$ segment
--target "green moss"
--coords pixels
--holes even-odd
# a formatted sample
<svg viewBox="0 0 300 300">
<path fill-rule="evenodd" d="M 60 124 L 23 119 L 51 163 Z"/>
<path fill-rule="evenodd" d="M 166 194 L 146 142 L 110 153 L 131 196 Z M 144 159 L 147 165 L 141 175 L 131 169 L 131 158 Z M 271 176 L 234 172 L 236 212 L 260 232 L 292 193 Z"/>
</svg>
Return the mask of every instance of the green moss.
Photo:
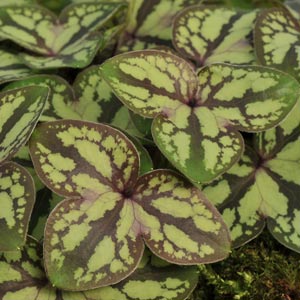
<svg viewBox="0 0 300 300">
<path fill-rule="evenodd" d="M 198 287 L 190 298 L 190 300 L 236 300 L 295 300 L 300 299 L 300 255 L 285 248 L 279 244 L 272 238 L 268 232 L 265 232 L 256 239 L 250 243 L 240 248 L 233 251 L 229 258 L 222 262 L 210 265 L 200 266 L 200 277 Z"/>
</svg>

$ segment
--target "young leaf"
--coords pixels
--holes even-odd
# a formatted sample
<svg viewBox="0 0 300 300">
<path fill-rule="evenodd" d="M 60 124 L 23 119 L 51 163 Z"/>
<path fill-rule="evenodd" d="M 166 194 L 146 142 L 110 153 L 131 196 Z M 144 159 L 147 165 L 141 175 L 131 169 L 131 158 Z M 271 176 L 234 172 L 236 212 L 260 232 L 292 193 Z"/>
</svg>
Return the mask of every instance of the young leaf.
<svg viewBox="0 0 300 300">
<path fill-rule="evenodd" d="M 294 18 L 290 12 L 285 8 L 281 7 L 282 8 L 274 8 L 262 11 L 257 20 L 255 28 L 255 48 L 257 57 L 261 64 L 273 67 L 287 72 L 300 80 L 300 75 L 299 70 L 300 64 L 298 58 L 298 51 L 300 44 L 299 34 L 300 32 L 300 25 L 298 20 Z"/>
<path fill-rule="evenodd" d="M 3 50 L 0 50 L 0 83 L 2 83 L 20 78 L 32 74 L 32 71 L 27 67 L 24 64 L 18 56 Z"/>
<path fill-rule="evenodd" d="M 1 208 L 0 213 L 0 252 L 5 251 L 13 251 L 24 244 L 27 232 L 29 220 L 35 199 L 35 190 L 32 178 L 28 172 L 22 167 L 12 162 L 8 162 L 0 165 L 0 204 Z"/>
<path fill-rule="evenodd" d="M 263 229 L 266 221 L 269 229 L 273 236 L 281 243 L 292 250 L 300 252 L 300 229 L 299 225 L 300 211 L 300 204 L 298 200 L 300 189 L 300 178 L 299 174 L 300 160 L 300 119 L 299 114 L 300 108 L 299 101 L 296 109 L 292 111 L 291 115 L 276 128 L 256 135 L 256 153 L 249 149 L 238 163 L 219 179 L 204 189 L 205 194 L 218 206 L 230 230 L 234 246 L 237 247 L 256 237 Z"/>
<path fill-rule="evenodd" d="M 183 300 L 189 295 L 196 286 L 198 277 L 196 267 L 180 267 L 175 265 L 163 267 L 155 266 L 150 259 L 149 255 L 145 255 L 141 263 L 135 273 L 129 278 L 116 285 L 82 292 L 71 292 L 59 290 L 52 286 L 46 277 L 42 264 L 42 250 L 40 245 L 32 238 L 28 237 L 27 243 L 21 250 L 0 255 L 0 300 L 27 300 L 31 299 L 46 300 L 132 300 L 139 300 L 146 296 L 150 300 L 155 300 L 163 295 L 165 300 Z"/>
<path fill-rule="evenodd" d="M 95 32 L 117 12 L 125 6 L 120 3 L 85 3 L 69 6 L 62 12 L 58 18 L 51 12 L 44 8 L 39 6 L 30 5 L 26 6 L 9 6 L 0 8 L 0 37 L 9 39 L 28 49 L 44 56 L 34 56 L 27 54 L 23 54 L 22 58 L 25 63 L 32 68 L 37 69 L 67 67 L 71 67 L 82 68 L 88 65 L 92 60 L 101 45 L 101 41 L 102 37 L 100 33 Z"/>
<path fill-rule="evenodd" d="M 148 173 L 138 178 L 139 166 L 139 156 L 134 146 L 121 132 L 106 125 L 77 121 L 66 120 L 46 123 L 39 126 L 35 131 L 30 142 L 30 151 L 35 168 L 40 178 L 50 189 L 66 197 L 51 213 L 46 225 L 44 245 L 44 255 L 46 271 L 51 281 L 55 286 L 70 290 L 84 290 L 116 283 L 130 275 L 136 268 L 142 256 L 145 242 L 155 254 L 164 259 L 179 264 L 193 264 L 217 261 L 227 256 L 230 245 L 226 228 L 218 212 L 197 189 L 174 172 L 166 170 L 159 170 Z"/>
<path fill-rule="evenodd" d="M 202 66 L 218 62 L 225 62 L 235 64 L 250 64 L 255 61 L 254 50 L 252 44 L 252 33 L 257 13 L 257 11 L 245 12 L 223 7 L 198 5 L 183 10 L 177 15 L 174 21 L 173 32 L 173 43 L 178 52 L 196 62 L 198 66 Z"/>
<path fill-rule="evenodd" d="M 0 93 L 0 163 L 14 155 L 22 145 L 26 143 L 40 116 L 48 96 L 49 90 L 48 88 L 44 87 L 29 86 L 27 87 L 11 90 Z"/>
<path fill-rule="evenodd" d="M 193 181 L 200 182 L 206 182 L 210 181 L 230 168 L 240 157 L 243 150 L 243 140 L 238 130 L 253 132 L 265 130 L 278 124 L 294 106 L 298 98 L 299 92 L 299 85 L 293 77 L 275 70 L 257 66 L 232 66 L 224 64 L 213 64 L 199 70 L 197 77 L 190 64 L 175 55 L 154 50 L 144 50 L 118 55 L 108 60 L 101 66 L 102 76 L 110 85 L 117 96 L 128 108 L 143 116 L 153 118 L 152 133 L 155 142 L 161 151 L 175 167 Z"/>
</svg>

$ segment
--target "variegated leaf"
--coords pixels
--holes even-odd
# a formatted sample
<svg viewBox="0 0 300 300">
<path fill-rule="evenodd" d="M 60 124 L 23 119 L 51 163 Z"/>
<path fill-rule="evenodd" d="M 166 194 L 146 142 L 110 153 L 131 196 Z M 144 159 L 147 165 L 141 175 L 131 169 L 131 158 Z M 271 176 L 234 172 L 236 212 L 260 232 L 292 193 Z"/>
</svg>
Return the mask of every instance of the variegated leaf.
<svg viewBox="0 0 300 300">
<path fill-rule="evenodd" d="M 218 206 L 230 230 L 234 246 L 239 246 L 251 240 L 261 232 L 267 219 L 268 227 L 274 237 L 281 243 L 292 250 L 300 252 L 300 202 L 298 196 L 300 192 L 300 178 L 299 174 L 300 160 L 300 106 L 299 101 L 297 106 L 288 118 L 277 127 L 256 135 L 256 154 L 248 149 L 242 160 L 219 179 L 204 189 L 205 194 Z"/>
<path fill-rule="evenodd" d="M 32 71 L 26 66 L 24 64 L 18 56 L 7 51 L 1 50 L 0 51 L 0 83 L 2 83 L 20 78 L 32 74 Z"/>
<path fill-rule="evenodd" d="M 99 66 L 92 66 L 79 73 L 73 85 L 75 95 L 77 100 L 74 105 L 74 109 L 80 116 L 82 120 L 95 121 L 93 122 L 111 123 L 122 105 L 121 103 L 113 93 L 108 85 L 102 78 L 100 73 Z"/>
<path fill-rule="evenodd" d="M 49 88 L 44 87 L 29 86 L 31 87 L 26 87 L 3 92 L 0 95 L 0 163 L 14 155 L 22 145 L 26 143 L 41 114 L 49 93 Z"/>
<path fill-rule="evenodd" d="M 35 199 L 35 190 L 32 178 L 28 172 L 22 167 L 12 162 L 8 162 L 0 165 L 0 208 L 1 206 L 0 215 L 0 252 L 5 251 L 14 251 L 25 243 L 25 238 L 27 233 L 29 221 Z"/>
<path fill-rule="evenodd" d="M 257 57 L 261 64 L 273 67 L 285 71 L 294 76 L 300 81 L 300 40 L 299 36 L 300 32 L 300 25 L 298 20 L 296 20 L 288 10 L 284 8 L 273 8 L 268 10 L 262 11 L 257 20 L 255 31 L 255 48 Z"/>
<path fill-rule="evenodd" d="M 61 118 L 72 119 L 80 119 L 80 116 L 76 112 L 73 107 L 76 104 L 74 94 L 72 88 L 67 81 L 60 77 L 55 75 L 34 75 L 21 80 L 13 82 L 5 87 L 5 90 L 10 90 L 15 88 L 24 87 L 31 85 L 40 86 L 45 86 L 50 88 L 49 96 L 47 101 L 42 115 L 40 119 L 42 121 L 48 121 L 57 119 Z"/>
<path fill-rule="evenodd" d="M 0 7 L 3 6 L 20 5 L 36 4 L 36 0 L 2 0 L 0 3 Z"/>
<path fill-rule="evenodd" d="M 139 0 L 129 1 L 129 10 L 127 20 L 127 25 L 123 36 L 120 41 L 118 52 L 125 52 L 131 50 L 139 50 L 156 47 L 162 45 L 166 45 L 171 46 L 172 32 L 172 23 L 175 15 L 184 7 L 197 3 L 197 0 L 159 0 L 155 1 Z"/>
<path fill-rule="evenodd" d="M 41 181 L 34 170 L 32 162 L 29 154 L 29 150 L 27 145 L 22 147 L 13 157 L 13 161 L 24 167 L 31 175 L 34 181 L 35 188 L 36 192 L 35 198 L 36 198 L 35 202 L 30 219 L 28 231 L 28 234 L 32 236 L 38 240 L 41 240 L 44 236 L 44 232 L 46 221 L 50 213 L 54 208 L 62 199 L 62 198 L 47 188 Z"/>
<path fill-rule="evenodd" d="M 82 292 L 71 292 L 59 290 L 52 286 L 46 277 L 42 264 L 42 250 L 39 244 L 29 236 L 27 243 L 21 250 L 0 255 L 0 300 L 28 300 L 30 299 L 43 300 L 141 300 L 139 299 L 158 300 L 163 298 L 166 300 L 183 300 L 190 294 L 197 284 L 197 271 L 196 267 L 181 267 L 173 265 L 161 267 L 154 264 L 148 253 L 144 257 L 136 272 L 129 278 L 116 285 Z"/>
<path fill-rule="evenodd" d="M 55 286 L 70 290 L 83 290 L 116 283 L 133 272 L 141 259 L 144 248 L 144 240 L 158 256 L 179 264 L 190 264 L 217 261 L 227 256 L 230 244 L 226 228 L 217 210 L 211 206 L 201 193 L 177 174 L 167 170 L 152 171 L 138 179 L 139 159 L 137 151 L 133 145 L 121 132 L 106 125 L 77 121 L 66 120 L 46 123 L 39 126 L 35 131 L 30 143 L 30 151 L 36 172 L 49 188 L 66 197 L 51 213 L 46 225 L 44 247 L 44 254 L 46 270 L 51 281 Z"/>
<path fill-rule="evenodd" d="M 118 11 L 125 6 L 119 3 L 105 3 L 87 3 L 72 5 L 65 9 L 58 18 L 51 12 L 44 8 L 39 6 L 9 6 L 0 8 L 0 37 L 10 39 L 29 50 L 44 56 L 35 56 L 27 54 L 22 55 L 23 61 L 32 68 L 39 69 L 50 68 L 69 67 L 82 68 L 90 63 L 101 45 L 102 35 L 95 31 L 104 24 Z"/>
<path fill-rule="evenodd" d="M 260 131 L 273 127 L 283 120 L 295 104 L 299 96 L 299 85 L 295 79 L 284 73 L 263 67 L 255 66 L 234 66 L 223 64 L 214 64 L 200 69 L 197 77 L 190 65 L 182 59 L 172 54 L 154 50 L 146 50 L 122 54 L 107 60 L 102 66 L 102 76 L 110 85 L 117 96 L 128 108 L 145 117 L 155 118 L 152 127 L 152 132 L 154 140 L 164 155 L 171 161 L 173 165 L 193 181 L 200 182 L 207 182 L 226 171 L 239 159 L 243 149 L 243 140 L 238 130 L 253 132 Z"/>
<path fill-rule="evenodd" d="M 77 119 L 98 122 L 111 123 L 122 105 L 113 93 L 108 85 L 100 76 L 99 67 L 94 66 L 79 73 L 72 88 L 68 82 L 61 77 L 54 75 L 39 75 L 28 77 L 19 81 L 14 82 L 5 87 L 5 91 L 19 87 L 25 87 L 29 85 L 46 86 L 50 87 L 50 94 L 41 118 L 41 121 L 49 121 L 59 119 Z"/>
<path fill-rule="evenodd" d="M 180 12 L 176 17 L 174 21 L 173 32 L 173 43 L 178 52 L 196 62 L 198 66 L 206 65 L 218 62 L 225 62 L 235 64 L 252 64 L 255 60 L 254 53 L 254 49 L 252 45 L 252 33 L 257 13 L 257 11 L 245 12 L 223 7 L 198 5 L 192 6 Z"/>
</svg>

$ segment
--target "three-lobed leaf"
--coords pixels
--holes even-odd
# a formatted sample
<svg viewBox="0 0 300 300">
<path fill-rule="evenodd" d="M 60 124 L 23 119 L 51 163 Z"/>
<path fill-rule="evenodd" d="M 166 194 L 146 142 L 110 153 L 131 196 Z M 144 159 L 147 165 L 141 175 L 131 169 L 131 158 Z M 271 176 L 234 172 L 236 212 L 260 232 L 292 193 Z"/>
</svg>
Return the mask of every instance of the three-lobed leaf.
<svg viewBox="0 0 300 300">
<path fill-rule="evenodd" d="M 240 157 L 243 151 L 243 140 L 238 130 L 253 132 L 262 131 L 275 126 L 285 117 L 294 106 L 299 96 L 299 85 L 295 79 L 288 75 L 269 68 L 257 66 L 238 66 L 222 64 L 213 64 L 200 69 L 197 75 L 189 64 L 181 58 L 169 53 L 153 50 L 144 50 L 118 55 L 108 60 L 101 65 L 102 76 L 109 84 L 120 100 L 130 109 L 143 116 L 154 119 L 152 126 L 152 133 L 155 143 L 172 164 L 190 179 L 197 182 L 206 182 L 210 181 L 230 168 Z"/>
<path fill-rule="evenodd" d="M 156 170 L 139 177 L 139 158 L 136 148 L 121 132 L 106 125 L 77 121 L 66 120 L 45 123 L 39 126 L 35 131 L 30 142 L 30 151 L 35 168 L 42 181 L 52 190 L 66 197 L 51 213 L 46 225 L 44 245 L 44 255 L 46 271 L 51 281 L 55 286 L 70 290 L 84 290 L 116 283 L 130 275 L 136 268 L 142 256 L 145 242 L 156 255 L 168 261 L 180 264 L 193 264 L 217 261 L 227 256 L 230 245 L 227 230 L 218 212 L 198 190 L 176 173 L 166 170 Z"/>
</svg>

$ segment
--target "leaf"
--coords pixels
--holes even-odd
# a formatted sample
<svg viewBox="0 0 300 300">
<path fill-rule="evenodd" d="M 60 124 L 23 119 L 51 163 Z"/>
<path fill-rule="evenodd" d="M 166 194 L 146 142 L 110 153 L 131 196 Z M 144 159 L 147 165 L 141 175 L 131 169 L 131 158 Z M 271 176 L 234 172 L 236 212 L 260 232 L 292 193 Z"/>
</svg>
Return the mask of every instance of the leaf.
<svg viewBox="0 0 300 300">
<path fill-rule="evenodd" d="M 124 52 L 132 50 L 140 50 L 163 45 L 171 46 L 172 32 L 172 23 L 175 15 L 184 7 L 197 3 L 197 0 L 159 0 L 155 1 L 139 0 L 129 1 L 129 11 L 127 19 L 128 20 L 126 28 L 122 39 L 121 37 L 118 52 Z"/>
<path fill-rule="evenodd" d="M 100 73 L 99 66 L 92 66 L 79 73 L 73 85 L 73 86 L 77 101 L 74 105 L 74 109 L 80 116 L 82 120 L 95 121 L 93 122 L 111 123 L 119 110 L 122 108 L 122 104 L 113 93 L 108 85 L 102 78 Z"/>
<path fill-rule="evenodd" d="M 68 82 L 61 77 L 54 75 L 38 75 L 29 77 L 12 83 L 5 87 L 5 91 L 19 87 L 25 87 L 29 85 L 46 86 L 50 88 L 50 94 L 44 110 L 40 120 L 43 121 L 50 121 L 58 119 L 79 119 L 97 122 L 103 122 L 108 123 L 112 122 L 116 114 L 122 106 L 121 102 L 116 98 L 107 84 L 100 76 L 99 67 L 93 66 L 79 73 L 72 87 Z"/>
<path fill-rule="evenodd" d="M 74 109 L 75 102 L 75 98 L 73 90 L 66 80 L 56 75 L 34 75 L 21 80 L 11 83 L 5 87 L 5 90 L 9 90 L 21 87 L 25 87 L 31 85 L 47 87 L 51 90 L 42 115 L 39 121 L 48 121 L 62 118 L 71 119 L 81 119 Z"/>
<path fill-rule="evenodd" d="M 116 283 L 130 275 L 136 268 L 141 259 L 144 249 L 144 241 L 157 256 L 178 264 L 195 264 L 221 260 L 227 256 L 230 245 L 226 228 L 218 212 L 197 189 L 174 172 L 166 170 L 159 170 L 148 173 L 138 178 L 139 166 L 139 156 L 134 146 L 121 132 L 106 125 L 79 121 L 66 120 L 41 124 L 35 131 L 30 142 L 30 151 L 35 169 L 41 179 L 50 189 L 66 197 L 51 213 L 46 225 L 44 245 L 44 255 L 46 271 L 51 281 L 55 286 L 70 290 L 84 290 Z"/>
<path fill-rule="evenodd" d="M 15 299 L 22 300 L 34 299 L 43 300 L 126 300 L 140 300 L 146 292 L 147 299 L 152 300 L 162 296 L 167 300 L 181 300 L 186 298 L 196 286 L 198 277 L 196 267 L 184 267 L 175 266 L 157 267 L 151 263 L 149 255 L 145 256 L 137 271 L 130 277 L 118 285 L 81 292 L 71 292 L 59 290 L 52 286 L 46 277 L 42 264 L 42 250 L 39 244 L 33 238 L 29 237 L 27 243 L 23 249 L 19 251 L 11 252 L 0 255 L 0 299 L 5 300 Z"/>
<path fill-rule="evenodd" d="M 22 58 L 25 63 L 32 68 L 37 69 L 43 69 L 67 67 L 82 68 L 88 65 L 92 60 L 101 45 L 102 35 L 96 31 L 118 11 L 125 6 L 119 3 L 82 3 L 84 4 L 72 5 L 64 10 L 58 18 L 51 12 L 42 7 L 33 5 L 20 7 L 16 6 L 2 7 L 0 10 L 0 37 L 9 39 L 30 50 L 43 56 L 35 56 L 23 53 Z"/>
<path fill-rule="evenodd" d="M 130 109 L 143 116 L 154 119 L 152 126 L 153 139 L 161 151 L 176 168 L 194 182 L 206 182 L 210 181 L 230 168 L 240 157 L 243 150 L 243 140 L 238 130 L 253 132 L 265 130 L 274 126 L 282 121 L 298 100 L 299 86 L 295 79 L 288 75 L 275 70 L 257 66 L 234 66 L 223 64 L 214 64 L 200 69 L 197 77 L 190 64 L 180 58 L 168 53 L 152 50 L 144 50 L 118 55 L 108 60 L 101 65 L 102 76 L 112 88 L 117 97 Z"/>
<path fill-rule="evenodd" d="M 12 90 L 0 93 L 0 164 L 14 155 L 22 145 L 24 145 L 28 139 L 37 122 L 45 104 L 45 102 L 48 96 L 49 89 L 44 87 L 39 87 L 31 86 Z"/>
<path fill-rule="evenodd" d="M 261 64 L 277 68 L 290 74 L 300 80 L 298 55 L 300 44 L 299 34 L 300 30 L 300 25 L 298 20 L 296 20 L 288 10 L 284 8 L 274 8 L 263 11 L 258 17 L 255 28 L 255 46 L 257 58 Z"/>
<path fill-rule="evenodd" d="M 6 51 L 2 50 L 0 50 L 0 83 L 2 83 L 20 78 L 32 74 L 32 72 L 29 68 L 24 65 L 18 56 Z"/>
<path fill-rule="evenodd" d="M 0 214 L 0 252 L 5 251 L 13 251 L 24 244 L 31 212 L 35 201 L 35 190 L 33 181 L 29 173 L 22 167 L 12 162 L 8 162 L 0 165 L 0 203 L 1 207 Z"/>
<path fill-rule="evenodd" d="M 299 115 L 300 107 L 299 103 L 288 118 L 277 127 L 256 135 L 256 153 L 248 149 L 242 160 L 219 179 L 204 189 L 204 193 L 216 204 L 222 213 L 224 219 L 230 229 L 234 247 L 241 246 L 258 235 L 264 227 L 266 222 L 271 233 L 280 243 L 295 251 L 300 252 L 300 229 L 299 225 L 300 211 L 300 203 L 298 199 L 300 188 L 299 168 L 300 164 L 300 119 Z"/>
<path fill-rule="evenodd" d="M 251 64 L 255 62 L 254 51 L 252 44 L 252 33 L 257 13 L 256 9 L 250 12 L 244 12 L 229 8 L 213 6 L 197 5 L 183 10 L 175 17 L 173 28 L 173 43 L 178 52 L 186 57 L 195 61 L 199 67 L 213 63 L 225 62 L 235 64 Z"/>
</svg>

